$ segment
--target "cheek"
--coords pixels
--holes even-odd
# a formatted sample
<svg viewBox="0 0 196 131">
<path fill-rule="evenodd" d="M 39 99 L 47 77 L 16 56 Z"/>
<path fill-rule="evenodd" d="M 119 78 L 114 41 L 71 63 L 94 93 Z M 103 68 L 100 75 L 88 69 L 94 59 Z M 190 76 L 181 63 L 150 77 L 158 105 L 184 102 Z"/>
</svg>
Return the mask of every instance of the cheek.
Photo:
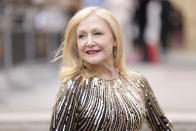
<svg viewBox="0 0 196 131">
<path fill-rule="evenodd" d="M 77 41 L 77 47 L 79 51 L 81 49 L 81 45 L 80 41 Z"/>
<path fill-rule="evenodd" d="M 80 55 L 83 51 L 84 49 L 84 47 L 81 43 L 77 43 L 77 47 Z"/>
</svg>

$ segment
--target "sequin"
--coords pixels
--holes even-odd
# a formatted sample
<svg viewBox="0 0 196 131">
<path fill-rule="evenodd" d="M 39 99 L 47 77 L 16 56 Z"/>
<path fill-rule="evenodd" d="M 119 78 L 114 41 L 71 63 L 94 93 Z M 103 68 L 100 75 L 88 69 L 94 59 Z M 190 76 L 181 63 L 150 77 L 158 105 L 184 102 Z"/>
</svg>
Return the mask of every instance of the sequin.
<svg viewBox="0 0 196 131">
<path fill-rule="evenodd" d="M 55 104 L 53 108 L 53 112 L 50 127 L 50 131 L 73 131 L 80 130 L 87 131 L 85 130 L 97 131 L 101 130 L 105 131 L 110 130 L 120 131 L 124 130 L 131 131 L 140 131 L 145 120 L 153 131 L 160 131 L 173 130 L 172 126 L 170 122 L 165 116 L 156 100 L 151 88 L 145 78 L 135 73 L 134 77 L 129 77 L 122 73 L 120 73 L 119 79 L 107 81 L 96 77 L 91 79 L 79 77 L 72 79 L 67 80 L 61 87 L 57 95 L 57 99 Z M 138 91 L 139 88 L 142 88 L 144 95 L 145 99 Z"/>
</svg>

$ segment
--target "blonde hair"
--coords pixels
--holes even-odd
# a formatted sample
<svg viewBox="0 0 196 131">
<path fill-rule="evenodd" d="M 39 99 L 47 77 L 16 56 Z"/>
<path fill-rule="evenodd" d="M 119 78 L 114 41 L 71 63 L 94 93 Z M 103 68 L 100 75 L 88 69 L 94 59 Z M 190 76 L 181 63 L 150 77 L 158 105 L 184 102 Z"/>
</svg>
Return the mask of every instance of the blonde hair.
<svg viewBox="0 0 196 131">
<path fill-rule="evenodd" d="M 81 10 L 74 15 L 70 20 L 67 26 L 65 34 L 65 38 L 56 55 L 54 60 L 61 58 L 63 59 L 64 65 L 61 70 L 60 75 L 62 80 L 66 79 L 66 77 L 72 77 L 78 74 L 82 75 L 84 77 L 92 77 L 98 74 L 98 73 L 92 66 L 87 63 L 84 62 L 80 57 L 77 47 L 77 36 L 76 32 L 78 24 L 83 20 L 89 16 L 91 15 L 95 15 L 105 20 L 108 24 L 113 34 L 115 41 L 116 39 L 117 47 L 116 55 L 114 58 L 114 66 L 120 70 L 122 72 L 126 71 L 125 70 L 125 59 L 123 47 L 123 40 L 122 31 L 119 24 L 111 12 L 105 9 L 97 7 L 88 7 Z"/>
</svg>

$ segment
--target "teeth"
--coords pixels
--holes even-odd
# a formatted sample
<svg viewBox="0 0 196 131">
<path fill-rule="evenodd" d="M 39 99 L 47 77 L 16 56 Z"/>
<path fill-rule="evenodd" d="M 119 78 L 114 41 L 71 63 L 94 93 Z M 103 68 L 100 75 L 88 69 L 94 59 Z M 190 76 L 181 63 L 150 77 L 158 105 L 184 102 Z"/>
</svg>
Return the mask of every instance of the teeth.
<svg viewBox="0 0 196 131">
<path fill-rule="evenodd" d="M 88 51 L 88 53 L 95 53 L 99 51 L 97 51 Z"/>
</svg>

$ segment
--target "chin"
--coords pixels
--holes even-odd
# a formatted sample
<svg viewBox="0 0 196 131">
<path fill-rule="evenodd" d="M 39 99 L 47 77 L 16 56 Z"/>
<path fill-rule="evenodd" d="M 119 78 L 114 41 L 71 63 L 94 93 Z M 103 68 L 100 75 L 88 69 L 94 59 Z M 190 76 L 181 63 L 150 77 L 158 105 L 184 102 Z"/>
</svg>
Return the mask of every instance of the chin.
<svg viewBox="0 0 196 131">
<path fill-rule="evenodd" d="M 103 60 L 99 60 L 95 58 L 90 60 L 84 60 L 89 64 L 93 65 L 97 65 L 103 62 L 101 61 Z"/>
<path fill-rule="evenodd" d="M 97 65 L 101 63 L 102 62 L 94 61 L 86 61 L 88 64 L 93 65 Z"/>
</svg>

